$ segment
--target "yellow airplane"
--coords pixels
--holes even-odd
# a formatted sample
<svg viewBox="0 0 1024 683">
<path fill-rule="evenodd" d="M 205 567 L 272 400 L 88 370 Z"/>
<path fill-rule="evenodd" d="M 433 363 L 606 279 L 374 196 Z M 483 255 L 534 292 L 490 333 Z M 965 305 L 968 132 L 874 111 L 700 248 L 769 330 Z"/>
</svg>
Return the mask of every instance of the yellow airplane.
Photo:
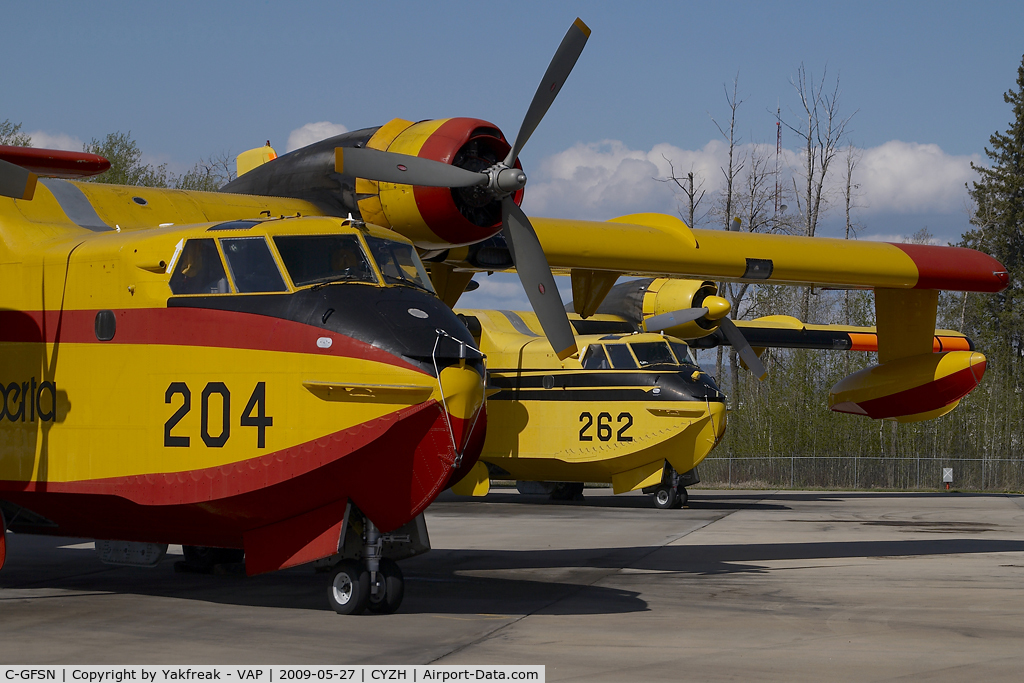
<svg viewBox="0 0 1024 683">
<path fill-rule="evenodd" d="M 586 319 L 570 313 L 582 353 L 560 362 L 543 336 L 536 316 L 529 312 L 457 310 L 488 360 L 489 393 L 488 406 L 489 425 L 480 463 L 453 490 L 462 495 L 487 495 L 490 477 L 516 480 L 523 492 L 547 493 L 557 500 L 580 496 L 584 482 L 609 482 L 616 493 L 643 489 L 660 509 L 686 505 L 686 486 L 699 482 L 696 467 L 720 441 L 726 426 L 725 398 L 713 380 L 697 365 L 689 347 L 711 348 L 732 343 L 721 327 L 730 306 L 711 282 L 644 278 L 618 284 L 610 291 L 598 313 Z M 734 324 L 742 333 L 739 344 L 752 344 L 755 360 L 765 347 L 877 351 L 876 328 L 805 325 L 791 317 L 775 316 Z M 940 329 L 934 336 L 934 352 L 973 351 L 972 343 L 960 333 Z M 960 390 L 969 392 L 984 373 L 981 365 Z M 655 309 L 676 309 L 675 318 L 659 322 Z M 676 322 L 659 333 L 645 331 L 666 326 L 665 322 Z"/>
<path fill-rule="evenodd" d="M 554 284 L 551 267 L 572 273 L 575 312 L 591 318 L 620 274 L 873 288 L 878 312 L 879 375 L 854 379 L 840 404 L 873 416 L 894 412 L 888 376 L 929 393 L 941 383 L 932 359 L 960 374 L 981 363 L 969 352 L 931 353 L 937 290 L 998 291 L 1008 283 L 1005 267 L 984 254 L 964 249 L 859 243 L 691 230 L 675 218 L 644 215 L 603 222 L 529 218 L 519 207 L 527 180 L 517 158 L 567 78 L 591 33 L 578 19 L 560 44 L 512 143 L 487 120 L 457 118 L 414 123 L 397 119 L 377 128 L 349 132 L 278 157 L 268 145 L 239 156 L 240 177 L 217 193 L 97 185 L 69 179 L 98 172 L 103 160 L 42 150 L 0 148 L 0 381 L 3 387 L 0 445 L 0 528 L 94 538 L 105 561 L 152 565 L 170 543 L 183 544 L 196 562 L 243 553 L 248 574 L 317 561 L 329 569 L 328 602 L 338 613 L 397 610 L 405 590 L 396 560 L 430 548 L 420 514 L 442 489 L 471 472 L 486 436 L 484 359 L 474 338 L 449 307 L 478 270 L 516 269 L 554 355 L 561 363 L 578 355 L 577 339 Z M 955 401 L 946 397 L 897 402 L 896 412 L 921 415 Z M 598 438 L 627 424 L 597 416 L 592 430 Z M 0 566 L 5 558 L 5 536 L 0 533 Z"/>
</svg>

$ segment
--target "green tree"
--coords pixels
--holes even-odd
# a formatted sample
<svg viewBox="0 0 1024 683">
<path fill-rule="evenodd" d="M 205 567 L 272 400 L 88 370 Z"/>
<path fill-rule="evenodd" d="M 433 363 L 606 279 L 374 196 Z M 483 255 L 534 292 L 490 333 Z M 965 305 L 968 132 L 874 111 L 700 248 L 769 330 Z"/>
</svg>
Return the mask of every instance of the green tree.
<svg viewBox="0 0 1024 683">
<path fill-rule="evenodd" d="M 1018 356 L 1024 355 L 1024 57 L 1018 69 L 1017 89 L 1004 93 L 1004 101 L 1012 106 L 1012 119 L 1006 131 L 993 134 L 985 151 L 991 166 L 971 165 L 980 177 L 967 187 L 975 207 L 970 221 L 976 228 L 964 234 L 964 245 L 990 254 L 1003 263 L 1009 274 L 1009 286 L 998 295 L 972 296 L 965 304 L 964 322 L 980 335 L 1008 343 Z"/>
<path fill-rule="evenodd" d="M 20 132 L 22 125 L 21 123 L 14 124 L 8 119 L 0 122 L 0 145 L 13 146 L 19 146 L 32 147 L 31 138 L 26 134 Z"/>
<path fill-rule="evenodd" d="M 84 151 L 102 156 L 111 162 L 111 168 L 104 173 L 86 180 L 91 182 L 168 188 L 174 178 L 168 173 L 165 163 L 156 167 L 141 162 L 142 153 L 130 132 L 125 133 L 117 132 L 109 134 L 101 141 L 94 138 L 83 147 Z"/>
</svg>

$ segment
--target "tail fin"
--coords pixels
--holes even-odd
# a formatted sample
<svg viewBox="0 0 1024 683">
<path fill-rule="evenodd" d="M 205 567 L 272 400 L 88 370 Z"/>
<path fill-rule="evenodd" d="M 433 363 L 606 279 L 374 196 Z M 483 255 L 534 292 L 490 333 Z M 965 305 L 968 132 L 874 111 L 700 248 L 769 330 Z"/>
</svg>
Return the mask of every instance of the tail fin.
<svg viewBox="0 0 1024 683">
<path fill-rule="evenodd" d="M 265 146 L 245 151 L 238 155 L 236 159 L 237 175 L 241 176 L 257 167 L 262 165 L 277 158 L 277 154 L 268 141 Z"/>
</svg>

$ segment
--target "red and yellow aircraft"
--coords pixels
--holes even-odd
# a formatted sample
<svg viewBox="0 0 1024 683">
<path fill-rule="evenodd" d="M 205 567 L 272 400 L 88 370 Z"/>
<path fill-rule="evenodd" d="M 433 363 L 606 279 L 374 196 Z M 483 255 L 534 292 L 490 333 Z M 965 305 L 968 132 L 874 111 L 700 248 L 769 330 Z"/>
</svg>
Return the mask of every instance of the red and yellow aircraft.
<svg viewBox="0 0 1024 683">
<path fill-rule="evenodd" d="M 397 119 L 377 128 L 348 132 L 277 158 L 267 146 L 241 155 L 241 176 L 217 193 L 97 185 L 60 178 L 101 171 L 102 159 L 0 148 L 0 355 L 0 498 L 4 529 L 96 538 L 107 561 L 149 564 L 171 543 L 185 544 L 198 562 L 204 548 L 243 550 L 249 574 L 320 560 L 332 566 L 327 598 L 337 612 L 394 611 L 403 597 L 402 577 L 395 560 L 429 548 L 420 513 L 442 489 L 470 472 L 485 439 L 484 362 L 470 333 L 449 308 L 477 270 L 517 270 L 554 356 L 561 363 L 578 353 L 578 344 L 553 281 L 551 267 L 572 273 L 575 312 L 591 317 L 621 273 L 875 289 L 878 315 L 879 377 L 857 378 L 843 401 L 870 415 L 923 414 L 936 411 L 934 356 L 961 372 L 976 365 L 958 352 L 931 355 L 937 289 L 996 292 L 1008 282 L 1004 267 L 985 255 L 964 249 L 863 243 L 691 230 L 676 219 L 641 214 L 606 223 L 528 218 L 519 207 L 527 179 L 517 157 L 554 100 L 586 43 L 590 30 L 577 19 L 556 52 L 512 144 L 491 122 L 462 118 L 414 123 Z M 882 375 L 909 381 L 914 400 Z"/>
<path fill-rule="evenodd" d="M 829 325 L 807 325 L 789 316 L 772 316 L 752 321 L 728 321 L 729 302 L 717 296 L 717 286 L 710 281 L 642 278 L 615 285 L 595 315 L 585 318 L 569 313 L 582 353 L 560 361 L 544 338 L 536 316 L 532 312 L 457 310 L 488 360 L 489 394 L 487 406 L 489 426 L 480 460 L 471 473 L 454 486 L 456 494 L 482 496 L 488 492 L 490 474 L 499 479 L 515 479 L 522 492 L 549 493 L 553 499 L 570 499 L 582 493 L 584 482 L 610 482 L 616 494 L 639 489 L 652 494 L 655 507 L 670 508 L 687 504 L 686 486 L 697 482 L 696 467 L 722 439 L 726 426 L 724 398 L 715 381 L 697 365 L 690 349 L 734 344 L 748 349 L 755 364 L 764 348 L 791 348 L 878 351 L 876 328 Z M 984 358 L 963 334 L 939 329 L 933 339 L 933 353 L 968 352 L 969 372 L 956 375 L 946 363 L 939 363 L 932 387 L 949 384 L 943 412 L 953 409 L 961 397 L 975 387 L 984 373 Z M 913 393 L 890 401 L 901 406 L 898 421 L 925 420 Z M 829 405 L 838 412 L 850 412 L 842 402 L 843 383 L 832 390 Z"/>
</svg>

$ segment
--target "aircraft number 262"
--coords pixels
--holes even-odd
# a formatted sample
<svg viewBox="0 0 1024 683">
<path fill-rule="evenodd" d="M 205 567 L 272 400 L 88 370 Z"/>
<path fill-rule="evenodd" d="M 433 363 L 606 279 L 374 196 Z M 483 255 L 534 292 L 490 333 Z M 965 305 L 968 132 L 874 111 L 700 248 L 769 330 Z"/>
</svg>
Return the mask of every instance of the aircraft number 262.
<svg viewBox="0 0 1024 683">
<path fill-rule="evenodd" d="M 202 439 L 207 447 L 218 448 L 223 447 L 229 439 L 231 423 L 230 418 L 230 391 L 223 382 L 208 382 L 201 394 L 201 411 L 200 430 Z M 164 424 L 164 447 L 189 447 L 191 440 L 189 436 L 171 434 L 180 421 L 190 412 L 192 403 L 192 394 L 186 382 L 171 382 L 165 393 L 165 403 L 171 404 L 175 395 L 181 395 L 182 404 Z M 266 415 L 266 394 L 265 381 L 257 383 L 240 417 L 240 427 L 257 427 L 257 448 L 265 448 L 266 436 L 266 428 L 273 425 L 273 418 Z M 210 434 L 210 397 L 214 394 L 220 394 L 222 409 L 220 431 L 215 435 Z"/>
<path fill-rule="evenodd" d="M 597 415 L 596 428 L 597 439 L 603 442 L 610 441 L 613 435 L 612 417 L 610 413 L 602 412 Z M 619 426 L 618 430 L 614 432 L 615 440 L 621 442 L 632 442 L 634 437 L 626 435 L 626 431 L 633 426 L 633 416 L 628 412 L 620 412 L 615 421 Z M 582 412 L 579 417 L 579 421 L 584 424 L 579 431 L 579 441 L 593 441 L 593 437 L 589 432 L 595 425 L 594 416 L 589 412 Z"/>
</svg>

